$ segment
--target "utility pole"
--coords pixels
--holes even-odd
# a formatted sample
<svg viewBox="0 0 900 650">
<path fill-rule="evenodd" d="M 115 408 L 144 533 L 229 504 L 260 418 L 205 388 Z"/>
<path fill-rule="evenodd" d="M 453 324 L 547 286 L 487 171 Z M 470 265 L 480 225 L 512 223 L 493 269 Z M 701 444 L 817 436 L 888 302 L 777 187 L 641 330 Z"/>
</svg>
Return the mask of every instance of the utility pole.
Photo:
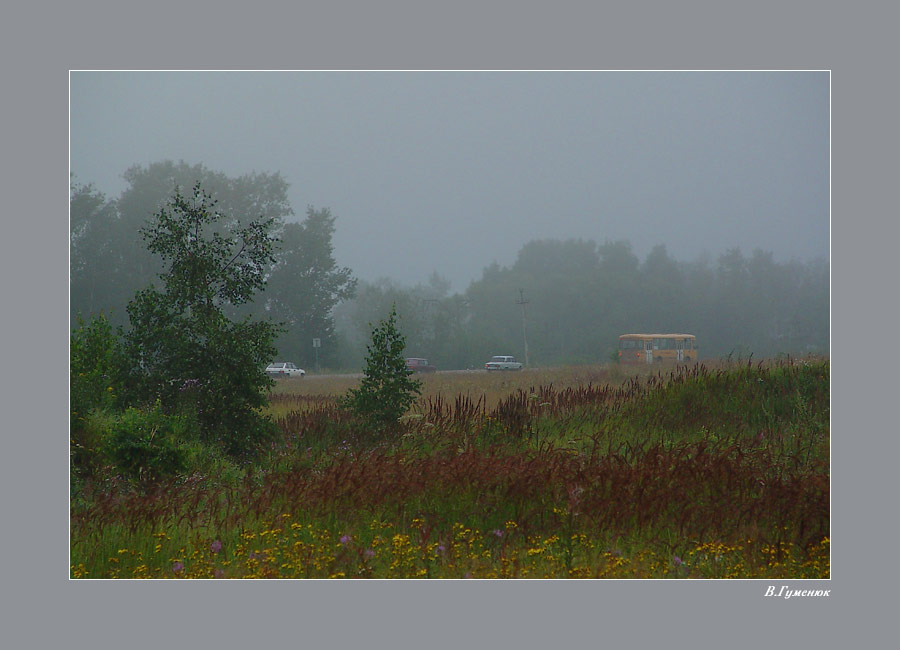
<svg viewBox="0 0 900 650">
<path fill-rule="evenodd" d="M 313 346 L 315 351 L 316 367 L 316 372 L 319 373 L 319 357 L 318 352 L 321 345 L 321 338 L 313 338 Z"/>
<path fill-rule="evenodd" d="M 524 293 L 523 289 L 520 289 L 520 299 L 515 303 L 521 305 L 522 311 L 523 334 L 525 358 L 525 366 L 529 368 L 529 357 L 527 340 L 526 329 L 526 305 L 530 302 L 524 298 Z"/>
</svg>

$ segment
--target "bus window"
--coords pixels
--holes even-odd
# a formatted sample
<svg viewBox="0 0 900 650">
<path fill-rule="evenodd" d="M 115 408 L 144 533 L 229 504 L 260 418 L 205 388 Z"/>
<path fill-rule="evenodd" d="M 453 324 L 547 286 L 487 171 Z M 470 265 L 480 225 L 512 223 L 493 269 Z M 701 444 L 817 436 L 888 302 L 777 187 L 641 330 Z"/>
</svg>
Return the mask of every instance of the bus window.
<svg viewBox="0 0 900 650">
<path fill-rule="evenodd" d="M 620 363 L 652 363 L 668 361 L 696 361 L 698 346 L 693 335 L 679 334 L 630 334 L 621 336 L 618 342 Z"/>
</svg>

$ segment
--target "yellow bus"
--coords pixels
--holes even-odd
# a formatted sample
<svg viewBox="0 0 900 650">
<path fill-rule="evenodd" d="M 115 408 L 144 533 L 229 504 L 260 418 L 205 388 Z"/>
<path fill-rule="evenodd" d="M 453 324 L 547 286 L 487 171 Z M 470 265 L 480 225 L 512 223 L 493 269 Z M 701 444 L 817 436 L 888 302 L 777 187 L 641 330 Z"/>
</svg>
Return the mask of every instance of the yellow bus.
<svg viewBox="0 0 900 650">
<path fill-rule="evenodd" d="M 689 334 L 624 334 L 619 337 L 618 355 L 620 364 L 651 364 L 665 361 L 684 362 L 697 361 L 699 349 L 696 342 L 696 336 Z"/>
</svg>

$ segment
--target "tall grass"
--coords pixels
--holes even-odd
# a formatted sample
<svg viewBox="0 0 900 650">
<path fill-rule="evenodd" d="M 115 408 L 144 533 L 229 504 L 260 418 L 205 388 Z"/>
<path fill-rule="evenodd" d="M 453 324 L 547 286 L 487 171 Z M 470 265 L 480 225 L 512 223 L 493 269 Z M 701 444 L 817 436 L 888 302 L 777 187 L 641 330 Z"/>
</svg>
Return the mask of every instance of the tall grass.
<svg viewBox="0 0 900 650">
<path fill-rule="evenodd" d="M 829 493 L 829 362 L 813 361 L 698 365 L 626 374 L 616 368 L 561 369 L 494 375 L 479 373 L 427 377 L 423 396 L 389 439 L 373 440 L 335 401 L 340 392 L 304 379 L 273 394 L 270 408 L 282 437 L 265 450 L 259 461 L 228 479 L 196 472 L 140 493 L 124 484 L 86 485 L 72 505 L 72 571 L 77 577 L 724 577 L 828 577 Z"/>
</svg>

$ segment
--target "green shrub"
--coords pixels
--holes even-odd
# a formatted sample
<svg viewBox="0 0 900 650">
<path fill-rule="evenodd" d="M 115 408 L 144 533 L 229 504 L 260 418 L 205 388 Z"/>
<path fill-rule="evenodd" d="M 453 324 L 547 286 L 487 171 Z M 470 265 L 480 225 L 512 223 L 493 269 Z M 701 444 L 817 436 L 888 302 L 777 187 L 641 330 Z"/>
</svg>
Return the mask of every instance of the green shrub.
<svg viewBox="0 0 900 650">
<path fill-rule="evenodd" d="M 81 317 L 77 317 L 77 325 L 70 335 L 70 457 L 73 477 L 85 478 L 93 476 L 105 465 L 102 453 L 103 436 L 116 412 L 125 401 L 122 378 L 124 365 L 121 341 L 104 315 L 99 314 L 86 323 Z"/>
<path fill-rule="evenodd" d="M 186 453 L 186 473 L 196 476 L 209 483 L 216 485 L 225 485 L 234 484 L 244 477 L 245 471 L 233 458 L 228 455 L 218 446 L 206 444 L 199 440 L 195 440 L 185 445 L 184 449 Z"/>
<path fill-rule="evenodd" d="M 78 426 L 71 429 L 70 436 L 70 453 L 72 478 L 84 479 L 97 476 L 108 463 L 104 453 L 104 440 L 112 428 L 117 416 L 114 412 L 100 409 L 95 409 L 83 414 L 78 415 Z"/>
<path fill-rule="evenodd" d="M 143 410 L 130 407 L 110 422 L 109 430 L 105 433 L 103 443 L 105 455 L 121 473 L 130 478 L 145 483 L 177 475 L 187 468 L 188 452 L 182 441 L 191 434 L 186 430 L 189 425 L 183 418 L 165 416 L 157 403 L 153 409 Z"/>
<path fill-rule="evenodd" d="M 83 428 L 90 413 L 95 410 L 112 411 L 122 402 L 121 380 L 124 358 L 120 340 L 105 316 L 101 314 L 93 317 L 87 324 L 79 316 L 77 324 L 70 337 L 70 426 L 73 433 Z"/>
</svg>

